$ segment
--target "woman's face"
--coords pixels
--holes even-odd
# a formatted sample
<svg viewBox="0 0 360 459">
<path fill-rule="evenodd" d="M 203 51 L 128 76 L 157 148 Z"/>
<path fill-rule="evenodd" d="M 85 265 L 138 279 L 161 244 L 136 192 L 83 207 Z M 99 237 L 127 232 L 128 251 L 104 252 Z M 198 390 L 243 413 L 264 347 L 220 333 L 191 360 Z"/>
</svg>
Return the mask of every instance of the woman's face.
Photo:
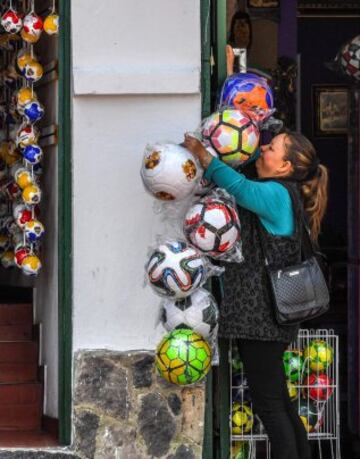
<svg viewBox="0 0 360 459">
<path fill-rule="evenodd" d="M 250 37 L 250 33 L 249 26 L 246 20 L 242 20 L 240 19 L 235 22 L 234 29 L 234 39 L 236 46 L 236 47 L 243 48 L 247 48 L 249 45 Z"/>
<path fill-rule="evenodd" d="M 275 136 L 269 144 L 260 147 L 261 154 L 256 163 L 256 167 L 258 175 L 261 178 L 281 176 L 289 175 L 292 169 L 291 162 L 285 159 L 286 155 L 286 134 L 280 134 Z"/>
</svg>

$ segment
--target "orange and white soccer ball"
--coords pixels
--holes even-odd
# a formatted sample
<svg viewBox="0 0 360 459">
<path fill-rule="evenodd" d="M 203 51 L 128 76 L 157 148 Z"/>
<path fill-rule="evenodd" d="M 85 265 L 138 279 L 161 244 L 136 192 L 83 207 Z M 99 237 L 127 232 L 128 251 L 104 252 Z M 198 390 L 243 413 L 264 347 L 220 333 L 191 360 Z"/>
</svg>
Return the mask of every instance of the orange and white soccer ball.
<svg viewBox="0 0 360 459">
<path fill-rule="evenodd" d="M 59 31 L 59 16 L 55 13 L 49 15 L 45 18 L 44 25 L 44 31 L 49 35 L 57 35 Z"/>
<path fill-rule="evenodd" d="M 41 261 L 40 261 L 39 257 L 33 254 L 24 258 L 21 265 L 21 269 L 24 274 L 30 276 L 34 276 L 38 275 L 42 267 Z"/>
<path fill-rule="evenodd" d="M 32 177 L 31 172 L 26 168 L 22 166 L 21 166 L 15 171 L 14 176 L 15 181 L 20 188 L 24 189 L 28 186 L 33 185 L 34 181 Z"/>
<path fill-rule="evenodd" d="M 40 203 L 41 199 L 41 194 L 42 196 L 41 190 L 37 185 L 33 184 L 28 186 L 23 190 L 22 195 L 22 196 L 24 203 L 28 205 L 32 205 Z"/>
<path fill-rule="evenodd" d="M 42 78 L 43 74 L 43 68 L 41 64 L 35 60 L 33 59 L 26 63 L 24 67 L 24 75 L 27 81 L 31 82 L 33 83 L 38 81 Z"/>
</svg>

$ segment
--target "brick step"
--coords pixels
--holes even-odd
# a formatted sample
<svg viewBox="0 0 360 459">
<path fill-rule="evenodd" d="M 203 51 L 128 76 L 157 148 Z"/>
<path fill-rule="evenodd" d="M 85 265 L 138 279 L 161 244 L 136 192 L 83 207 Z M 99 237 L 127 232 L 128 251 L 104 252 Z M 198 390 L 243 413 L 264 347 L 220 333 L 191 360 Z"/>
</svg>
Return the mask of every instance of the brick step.
<svg viewBox="0 0 360 459">
<path fill-rule="evenodd" d="M 0 325 L 0 342 L 13 341 L 28 341 L 32 339 L 33 335 L 33 325 L 30 323 L 19 323 L 21 324 L 4 325 Z"/>
<path fill-rule="evenodd" d="M 28 324 L 33 324 L 33 308 L 31 303 L 8 304 L 4 304 L 0 304 L 0 325 L 11 325 L 27 323 Z"/>
<path fill-rule="evenodd" d="M 11 342 L 0 342 L 0 363 L 18 363 L 22 362 L 27 363 L 36 363 L 38 358 L 38 344 L 34 341 L 15 341 Z"/>
<path fill-rule="evenodd" d="M 21 430 L 28 431 L 39 430 L 41 429 L 42 407 L 42 403 L 38 403 L 34 404 L 18 404 L 0 405 L 0 430 Z"/>
<path fill-rule="evenodd" d="M 0 406 L 13 405 L 18 405 L 25 404 L 27 405 L 42 404 L 43 399 L 42 390 L 43 392 L 42 384 L 38 382 L 32 383 L 4 384 L 0 384 Z"/>
<path fill-rule="evenodd" d="M 0 363 L 0 384 L 7 383 L 20 383 L 33 382 L 37 380 L 38 376 L 38 371 L 37 362 L 27 363 Z"/>
</svg>

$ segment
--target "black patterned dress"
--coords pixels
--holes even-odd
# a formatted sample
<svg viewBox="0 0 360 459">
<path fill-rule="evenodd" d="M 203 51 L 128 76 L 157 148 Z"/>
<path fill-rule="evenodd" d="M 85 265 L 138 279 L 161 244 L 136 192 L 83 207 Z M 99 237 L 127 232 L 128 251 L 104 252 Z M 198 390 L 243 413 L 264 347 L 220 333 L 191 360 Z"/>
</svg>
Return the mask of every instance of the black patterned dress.
<svg viewBox="0 0 360 459">
<path fill-rule="evenodd" d="M 297 184 L 293 182 L 282 180 L 277 181 L 288 189 L 292 201 L 295 223 L 295 229 L 292 236 L 280 236 L 272 235 L 266 231 L 256 214 L 243 208 L 238 208 L 242 231 L 242 238 L 244 261 L 240 263 L 226 263 L 224 277 L 224 296 L 220 308 L 219 336 L 225 338 L 237 338 L 283 342 L 288 343 L 295 339 L 298 331 L 298 326 L 281 326 L 276 322 L 274 314 L 269 283 L 265 268 L 265 263 L 260 241 L 260 230 L 270 266 L 279 269 L 301 262 L 301 209 L 302 203 Z"/>
</svg>

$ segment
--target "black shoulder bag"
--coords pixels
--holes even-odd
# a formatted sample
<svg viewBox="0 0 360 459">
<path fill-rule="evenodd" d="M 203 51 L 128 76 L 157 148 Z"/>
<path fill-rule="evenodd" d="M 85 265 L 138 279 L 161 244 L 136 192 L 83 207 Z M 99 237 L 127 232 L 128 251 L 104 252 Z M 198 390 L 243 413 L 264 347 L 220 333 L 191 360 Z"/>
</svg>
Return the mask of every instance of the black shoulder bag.
<svg viewBox="0 0 360 459">
<path fill-rule="evenodd" d="M 306 222 L 303 210 L 301 212 L 302 219 L 301 230 L 301 248 L 303 261 L 299 264 L 279 269 L 272 269 L 269 265 L 265 250 L 260 219 L 258 222 L 260 241 L 264 257 L 273 297 L 273 302 L 275 315 L 277 322 L 281 325 L 293 325 L 319 316 L 328 311 L 330 299 L 328 289 L 323 272 L 317 259 L 318 254 L 311 239 L 309 229 Z"/>
</svg>

